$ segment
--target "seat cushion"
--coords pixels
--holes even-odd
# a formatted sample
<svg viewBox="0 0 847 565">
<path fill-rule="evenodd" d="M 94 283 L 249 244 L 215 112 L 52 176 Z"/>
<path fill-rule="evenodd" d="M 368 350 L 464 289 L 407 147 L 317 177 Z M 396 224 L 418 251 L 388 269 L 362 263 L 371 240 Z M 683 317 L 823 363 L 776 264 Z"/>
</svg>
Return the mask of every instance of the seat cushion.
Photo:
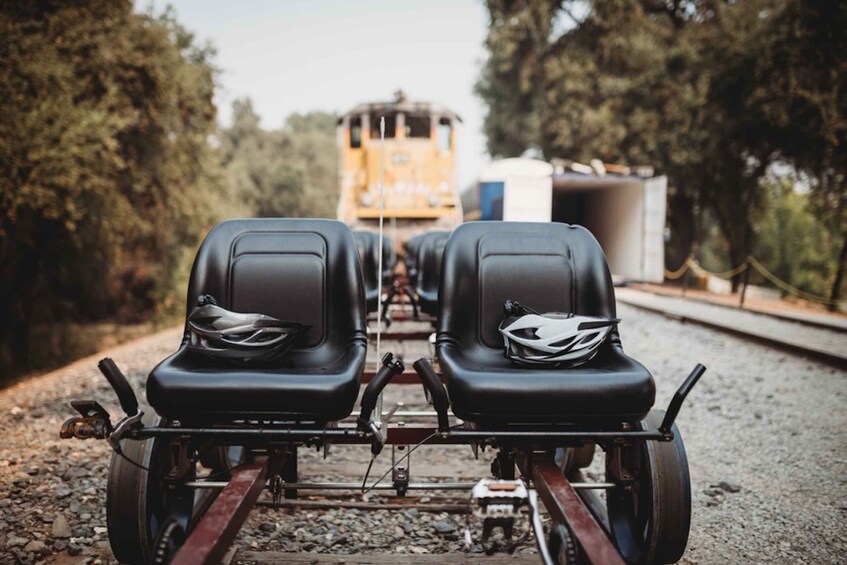
<svg viewBox="0 0 847 565">
<path fill-rule="evenodd" d="M 215 227 L 203 242 L 194 261 L 188 292 L 187 314 L 195 307 L 199 295 L 212 294 L 222 307 L 235 311 L 267 314 L 277 318 L 309 324 L 312 328 L 271 368 L 263 369 L 235 364 L 186 350 L 190 335 L 187 328 L 180 349 L 153 370 L 147 381 L 147 397 L 151 406 L 162 416 L 187 421 L 221 422 L 242 419 L 333 421 L 350 415 L 358 392 L 359 379 L 364 367 L 367 342 L 362 274 L 352 233 L 344 223 L 329 220 L 264 218 L 228 220 Z"/>
<path fill-rule="evenodd" d="M 361 374 L 365 363 L 366 346 L 360 342 L 352 345 L 342 357 L 323 366 L 305 367 L 294 359 L 283 359 L 278 367 L 271 369 L 241 367 L 229 364 L 222 366 L 221 361 L 190 351 L 184 347 L 160 363 L 150 374 L 147 384 L 147 398 L 159 415 L 187 422 L 222 422 L 243 419 L 277 419 L 328 422 L 342 419 L 350 414 L 358 394 Z"/>
<path fill-rule="evenodd" d="M 523 367 L 501 356 L 480 349 L 468 356 L 452 345 L 442 345 L 439 349 L 440 364 L 446 379 L 449 396 L 453 411 L 457 416 L 469 422 L 518 424 L 539 422 L 560 424 L 588 421 L 598 421 L 614 423 L 639 421 L 648 413 L 655 400 L 655 385 L 649 371 L 639 363 L 624 354 L 620 347 L 607 344 L 590 363 L 574 368 L 566 369 Z"/>
<path fill-rule="evenodd" d="M 578 368 L 532 367 L 517 365 L 503 356 L 504 344 L 498 327 L 504 316 L 503 304 L 507 300 L 515 300 L 540 312 L 568 312 L 589 316 L 616 317 L 614 292 L 608 268 L 602 250 L 594 237 L 582 227 L 556 223 L 502 222 L 470 222 L 456 228 L 445 247 L 441 270 L 436 351 L 445 377 L 454 413 L 467 421 L 515 424 L 538 422 L 558 424 L 592 420 L 610 424 L 638 420 L 650 410 L 655 396 L 655 385 L 649 372 L 640 364 L 623 353 L 618 328 L 612 329 L 594 359 Z"/>
</svg>

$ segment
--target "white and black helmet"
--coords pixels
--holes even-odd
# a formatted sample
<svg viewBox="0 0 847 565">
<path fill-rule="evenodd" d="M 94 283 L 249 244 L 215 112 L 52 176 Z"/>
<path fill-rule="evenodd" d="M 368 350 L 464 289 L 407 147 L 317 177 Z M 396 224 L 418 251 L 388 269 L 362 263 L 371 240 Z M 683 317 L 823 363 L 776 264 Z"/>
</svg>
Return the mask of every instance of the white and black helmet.
<svg viewBox="0 0 847 565">
<path fill-rule="evenodd" d="M 307 331 L 311 326 L 295 322 L 282 321 L 263 314 L 233 312 L 220 307 L 212 295 L 201 295 L 198 299 L 198 306 L 192 310 L 187 320 L 187 324 L 190 334 L 189 349 L 208 356 L 226 359 L 233 362 L 257 365 L 267 364 L 280 358 L 293 347 L 298 337 Z"/>
<path fill-rule="evenodd" d="M 499 326 L 499 331 L 503 335 L 505 346 L 504 355 L 511 360 L 521 363 L 537 365 L 554 365 L 566 367 L 578 366 L 592 359 L 610 331 L 621 320 L 602 317 L 580 316 L 569 313 L 547 313 L 541 314 L 514 301 L 507 300 L 504 305 L 506 316 Z"/>
</svg>

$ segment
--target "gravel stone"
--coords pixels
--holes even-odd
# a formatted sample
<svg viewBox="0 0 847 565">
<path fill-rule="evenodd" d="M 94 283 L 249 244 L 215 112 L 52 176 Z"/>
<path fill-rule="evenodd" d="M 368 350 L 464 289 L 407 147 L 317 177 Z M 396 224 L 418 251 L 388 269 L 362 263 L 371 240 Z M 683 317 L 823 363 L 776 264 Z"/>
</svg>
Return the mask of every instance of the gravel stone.
<svg viewBox="0 0 847 565">
<path fill-rule="evenodd" d="M 9 536 L 6 541 L 6 545 L 11 548 L 22 547 L 26 545 L 29 541 L 27 538 L 15 536 Z"/>
<path fill-rule="evenodd" d="M 725 481 L 721 481 L 718 486 L 726 492 L 731 493 L 737 493 L 741 491 L 741 486 L 736 483 L 727 482 Z"/>
<path fill-rule="evenodd" d="M 70 544 L 67 548 L 68 555 L 73 556 L 77 556 L 81 554 L 83 549 L 79 546 L 75 544 Z"/>
<path fill-rule="evenodd" d="M 65 540 L 57 540 L 57 541 L 53 543 L 53 550 L 56 552 L 61 552 L 68 548 L 69 543 Z"/>
<path fill-rule="evenodd" d="M 42 555 L 45 555 L 49 553 L 49 550 L 47 546 L 44 542 L 37 540 L 33 540 L 28 543 L 24 546 L 23 551 L 30 553 L 34 553 Z"/>
<path fill-rule="evenodd" d="M 69 524 L 63 513 L 58 513 L 54 519 L 52 525 L 52 537 L 59 539 L 69 538 L 73 535 Z"/>
<path fill-rule="evenodd" d="M 789 562 L 840 563 L 847 552 L 847 504 L 847 372 L 752 342 L 671 320 L 620 304 L 618 310 L 623 348 L 650 369 L 657 383 L 656 407 L 664 408 L 695 362 L 702 362 L 709 370 L 688 398 L 677 419 L 689 459 L 693 505 L 691 533 L 683 564 L 710 563 Z M 95 531 L 105 525 L 105 487 L 111 451 L 104 441 L 59 441 L 56 430 L 72 413 L 66 403 L 73 398 L 93 398 L 109 408 L 117 402 L 94 362 L 85 361 L 0 391 L 0 414 L 18 406 L 21 415 L 40 410 L 44 417 L 7 419 L 0 451 L 0 565 L 51 561 L 49 554 L 66 553 L 81 563 L 114 563 L 104 534 Z M 250 515 L 235 544 L 244 549 L 301 553 L 395 553 L 400 564 L 408 553 L 460 553 L 466 550 L 462 534 L 465 516 L 406 509 L 400 511 L 345 509 L 327 511 L 302 507 L 296 511 L 258 507 Z M 412 481 L 426 481 L 431 475 L 444 480 L 472 481 L 488 476 L 492 451 L 482 451 L 477 462 L 467 446 L 423 446 L 412 455 Z M 300 479 L 360 481 L 371 455 L 366 447 L 334 445 L 326 461 L 320 451 L 300 449 Z M 178 328 L 108 353 L 123 369 L 142 401 L 146 373 L 173 350 L 182 334 Z M 390 386 L 386 389 L 385 406 L 402 400 L 408 409 L 427 408 L 419 387 Z M 426 348 L 386 341 L 383 348 L 411 360 L 427 354 Z M 347 501 L 398 502 L 391 491 L 374 491 L 365 497 L 351 492 Z M 470 518 L 471 552 L 482 553 L 480 521 Z M 603 454 L 600 449 L 586 475 L 592 480 L 604 480 Z M 427 493 L 417 502 L 434 504 L 447 494 L 466 504 L 467 493 Z M 375 462 L 370 481 L 388 471 L 389 448 Z M 27 549 L 32 541 L 46 545 L 47 555 Z M 531 536 L 516 552 L 535 553 Z M 68 529 L 55 536 L 60 514 Z"/>
<path fill-rule="evenodd" d="M 434 529 L 440 534 L 448 534 L 454 532 L 455 528 L 454 524 L 448 521 L 438 521 L 433 524 Z"/>
</svg>

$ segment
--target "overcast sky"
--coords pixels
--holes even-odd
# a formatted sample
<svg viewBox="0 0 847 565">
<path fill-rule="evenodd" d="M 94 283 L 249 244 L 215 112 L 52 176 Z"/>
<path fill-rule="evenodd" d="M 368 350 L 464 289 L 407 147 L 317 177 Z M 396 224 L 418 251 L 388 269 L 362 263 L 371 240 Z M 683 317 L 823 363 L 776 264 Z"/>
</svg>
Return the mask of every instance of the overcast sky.
<svg viewBox="0 0 847 565">
<path fill-rule="evenodd" d="M 410 99 L 439 102 L 458 112 L 464 122 L 460 132 L 458 180 L 460 191 L 470 184 L 486 161 L 485 140 L 481 132 L 484 107 L 472 90 L 485 54 L 482 45 L 486 31 L 487 16 L 481 0 L 368 0 L 362 1 L 300 0 L 155 0 L 152 5 L 158 13 L 169 3 L 175 8 L 178 20 L 202 40 L 210 40 L 218 50 L 217 62 L 222 71 L 217 102 L 222 123 L 229 123 L 231 101 L 249 95 L 266 128 L 280 127 L 289 113 L 315 110 L 344 112 L 361 102 L 388 100 L 399 87 L 406 91 Z M 150 0 L 135 0 L 141 10 L 149 6 Z"/>
</svg>

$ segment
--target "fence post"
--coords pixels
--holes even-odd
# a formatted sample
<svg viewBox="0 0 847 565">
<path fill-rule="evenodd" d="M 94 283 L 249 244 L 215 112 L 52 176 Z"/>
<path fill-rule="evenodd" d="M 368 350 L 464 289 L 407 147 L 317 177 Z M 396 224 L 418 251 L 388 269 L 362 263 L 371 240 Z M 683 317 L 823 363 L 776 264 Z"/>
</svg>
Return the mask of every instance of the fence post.
<svg viewBox="0 0 847 565">
<path fill-rule="evenodd" d="M 740 302 L 738 307 L 743 310 L 747 288 L 749 283 L 750 269 L 750 257 L 748 256 L 744 272 L 741 292 L 740 295 Z"/>
</svg>

